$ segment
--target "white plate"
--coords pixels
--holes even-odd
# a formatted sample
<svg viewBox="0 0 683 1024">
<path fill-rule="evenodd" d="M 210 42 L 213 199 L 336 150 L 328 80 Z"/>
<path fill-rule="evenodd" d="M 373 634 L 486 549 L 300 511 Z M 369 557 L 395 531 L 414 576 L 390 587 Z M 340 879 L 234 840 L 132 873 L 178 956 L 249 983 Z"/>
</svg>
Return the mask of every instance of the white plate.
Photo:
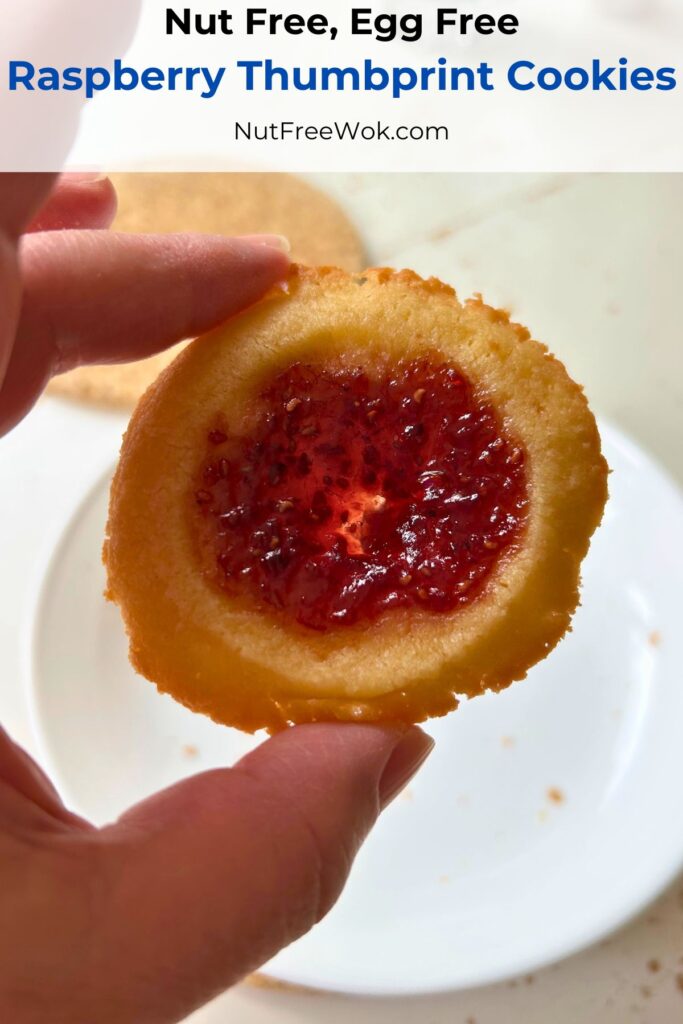
<svg viewBox="0 0 683 1024">
<path fill-rule="evenodd" d="M 530 971 L 596 940 L 636 913 L 671 880 L 683 863 L 683 815 L 680 811 L 680 781 L 683 776 L 683 645 L 680 616 L 683 587 L 683 503 L 680 493 L 650 459 L 615 430 L 604 428 L 605 451 L 613 469 L 609 508 L 585 566 L 584 599 L 572 633 L 549 659 L 503 695 L 482 697 L 427 727 L 437 740 L 437 749 L 415 783 L 389 810 L 359 856 L 350 884 L 336 909 L 313 933 L 278 955 L 266 970 L 287 982 L 348 992 L 387 994 L 425 992 L 477 985 Z M 147 794 L 197 770 L 232 762 L 256 741 L 189 713 L 131 671 L 118 611 L 102 599 L 104 579 L 100 558 L 108 484 L 102 478 L 79 505 L 50 561 L 37 599 L 30 650 L 34 716 L 46 760 L 70 804 L 100 823 Z"/>
</svg>

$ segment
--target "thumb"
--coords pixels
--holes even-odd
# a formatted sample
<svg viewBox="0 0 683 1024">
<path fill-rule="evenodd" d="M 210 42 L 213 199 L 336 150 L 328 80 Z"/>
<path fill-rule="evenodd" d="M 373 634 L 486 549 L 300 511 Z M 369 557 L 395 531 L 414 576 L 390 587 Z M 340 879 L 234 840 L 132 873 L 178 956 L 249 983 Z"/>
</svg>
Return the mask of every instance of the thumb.
<svg viewBox="0 0 683 1024">
<path fill-rule="evenodd" d="M 178 1019 L 269 959 L 275 952 L 310 929 L 331 907 L 341 892 L 357 850 L 384 806 L 398 793 L 431 751 L 434 742 L 415 726 L 407 731 L 376 726 L 320 724 L 295 727 L 272 738 L 232 768 L 208 772 L 185 781 L 134 807 L 118 823 L 102 830 L 108 883 L 96 958 L 96 988 L 114 1012 L 110 1020 L 145 1020 L 145 1024 Z"/>
</svg>

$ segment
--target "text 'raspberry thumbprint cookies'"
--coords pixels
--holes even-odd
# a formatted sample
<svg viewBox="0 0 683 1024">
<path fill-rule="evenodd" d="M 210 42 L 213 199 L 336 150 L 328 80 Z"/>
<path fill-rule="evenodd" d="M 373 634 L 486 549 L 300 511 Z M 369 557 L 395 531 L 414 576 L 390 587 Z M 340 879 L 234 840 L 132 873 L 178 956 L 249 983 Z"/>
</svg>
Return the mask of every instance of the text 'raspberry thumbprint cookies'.
<svg viewBox="0 0 683 1024">
<path fill-rule="evenodd" d="M 581 390 L 555 358 L 507 315 L 473 299 L 461 305 L 450 286 L 406 272 L 376 269 L 355 276 L 338 270 L 294 268 L 284 286 L 182 352 L 141 399 L 127 431 L 112 488 L 105 556 L 109 595 L 122 608 L 134 668 L 188 707 L 248 731 L 307 721 L 333 720 L 417 722 L 457 707 L 457 696 L 502 689 L 547 655 L 567 630 L 578 600 L 579 569 L 605 504 L 607 471 L 595 422 Z"/>
</svg>

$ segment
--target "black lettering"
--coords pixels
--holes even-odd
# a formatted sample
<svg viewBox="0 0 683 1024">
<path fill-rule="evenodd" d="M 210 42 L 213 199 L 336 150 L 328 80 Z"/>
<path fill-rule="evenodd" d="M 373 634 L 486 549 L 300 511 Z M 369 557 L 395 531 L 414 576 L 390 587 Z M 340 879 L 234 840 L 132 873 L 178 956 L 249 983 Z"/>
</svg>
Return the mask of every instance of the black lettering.
<svg viewBox="0 0 683 1024">
<path fill-rule="evenodd" d="M 182 19 L 172 8 L 167 8 L 166 13 L 166 34 L 171 35 L 176 27 L 187 36 L 191 31 L 191 12 L 189 8 L 185 8 L 183 12 Z"/>
</svg>

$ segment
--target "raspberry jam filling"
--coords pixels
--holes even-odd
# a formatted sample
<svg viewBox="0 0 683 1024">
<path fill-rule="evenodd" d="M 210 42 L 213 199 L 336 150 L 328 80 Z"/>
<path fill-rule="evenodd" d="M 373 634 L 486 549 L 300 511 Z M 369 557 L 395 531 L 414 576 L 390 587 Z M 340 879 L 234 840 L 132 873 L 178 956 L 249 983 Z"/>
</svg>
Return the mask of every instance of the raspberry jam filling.
<svg viewBox="0 0 683 1024">
<path fill-rule="evenodd" d="M 435 613 L 448 612 L 475 599 L 498 559 L 521 535 L 527 504 L 524 451 L 507 437 L 493 408 L 476 397 L 470 384 L 457 369 L 437 356 L 401 362 L 372 377 L 362 370 L 296 364 L 279 374 L 260 396 L 260 417 L 249 436 L 230 436 L 220 423 L 206 434 L 207 452 L 194 492 L 202 565 L 216 583 L 231 594 L 247 593 L 287 614 L 304 626 L 319 630 L 375 619 L 390 608 L 417 606 Z"/>
</svg>

